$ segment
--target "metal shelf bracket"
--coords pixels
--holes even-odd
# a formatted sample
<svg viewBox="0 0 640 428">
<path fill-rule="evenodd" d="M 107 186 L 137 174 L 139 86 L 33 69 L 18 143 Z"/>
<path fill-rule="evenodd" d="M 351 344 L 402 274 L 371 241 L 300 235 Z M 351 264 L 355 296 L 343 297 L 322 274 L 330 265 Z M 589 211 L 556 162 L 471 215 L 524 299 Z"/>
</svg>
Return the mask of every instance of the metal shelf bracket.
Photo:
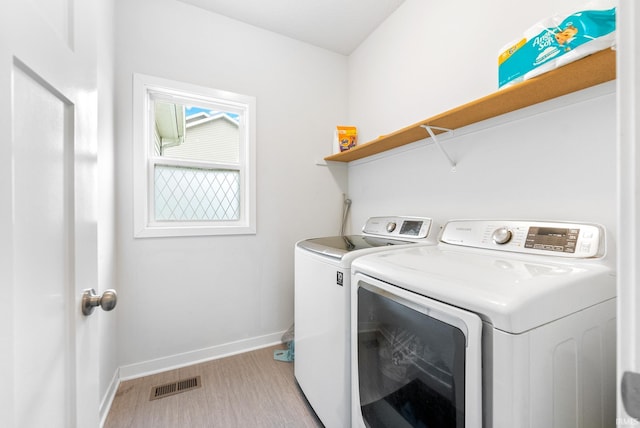
<svg viewBox="0 0 640 428">
<path fill-rule="evenodd" d="M 449 132 L 453 132 L 453 130 L 445 128 L 427 125 L 420 125 L 420 127 L 424 128 L 428 133 L 435 144 L 437 146 L 447 159 L 452 168 L 452 172 L 456 172 L 456 164 L 455 162 L 448 153 L 443 147 L 438 140 L 433 130 L 437 130 Z"/>
</svg>

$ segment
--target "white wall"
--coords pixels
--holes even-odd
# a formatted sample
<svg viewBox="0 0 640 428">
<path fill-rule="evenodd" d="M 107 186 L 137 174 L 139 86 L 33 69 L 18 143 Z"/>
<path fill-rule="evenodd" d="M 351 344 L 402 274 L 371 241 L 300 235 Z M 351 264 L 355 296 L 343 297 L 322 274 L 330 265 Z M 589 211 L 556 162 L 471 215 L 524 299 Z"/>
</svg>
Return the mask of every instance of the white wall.
<svg viewBox="0 0 640 428">
<path fill-rule="evenodd" d="M 390 214 L 427 215 L 441 223 L 452 218 L 520 218 L 600 222 L 609 229 L 610 238 L 615 235 L 616 153 L 615 84 L 612 82 L 459 130 L 452 136 L 442 136 L 443 145 L 458 163 L 456 172 L 451 172 L 447 162 L 435 145 L 422 142 L 349 164 L 349 196 L 353 200 L 352 213 L 353 225 L 361 224 L 367 216 Z M 486 2 L 456 2 L 407 0 L 349 59 L 349 123 L 358 126 L 365 140 L 391 132 L 495 91 L 497 87 L 497 52 L 505 44 L 542 17 L 553 14 L 556 3 L 549 0 L 514 7 L 512 2 L 497 0 Z M 614 249 L 615 239 L 610 239 L 610 251 Z M 582 2 L 572 1 L 576 8 Z"/>
<path fill-rule="evenodd" d="M 345 57 L 273 34 L 173 0 L 117 0 L 116 5 L 116 142 L 118 226 L 119 348 L 124 377 L 262 343 L 278 339 L 293 321 L 293 248 L 296 240 L 311 236 L 335 234 L 339 229 L 342 199 L 346 184 L 345 168 L 316 166 L 315 162 L 331 151 L 331 129 L 346 119 L 347 61 Z M 133 239 L 132 212 L 132 145 L 142 143 L 132 140 L 132 73 L 142 73 L 254 96 L 257 100 L 257 222 L 258 234 L 249 236 Z"/>
</svg>

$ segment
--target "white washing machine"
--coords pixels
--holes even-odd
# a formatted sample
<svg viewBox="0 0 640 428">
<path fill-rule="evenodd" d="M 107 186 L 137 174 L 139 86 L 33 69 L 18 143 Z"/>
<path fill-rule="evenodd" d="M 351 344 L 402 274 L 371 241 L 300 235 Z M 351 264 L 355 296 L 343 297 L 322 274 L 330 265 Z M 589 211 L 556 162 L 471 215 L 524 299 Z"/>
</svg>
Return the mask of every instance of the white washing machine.
<svg viewBox="0 0 640 428">
<path fill-rule="evenodd" d="M 295 350 L 294 371 L 297 382 L 322 423 L 328 428 L 344 428 L 350 425 L 351 394 L 350 355 L 350 278 L 352 261 L 362 255 L 402 246 L 433 245 L 437 243 L 437 231 L 430 218 L 414 217 L 394 217 L 370 217 L 363 228 L 362 235 L 336 236 L 303 240 L 297 243 L 295 249 Z"/>
<path fill-rule="evenodd" d="M 539 428 L 610 427 L 615 425 L 616 283 L 611 261 L 605 259 L 605 230 L 597 225 L 550 222 L 470 220 L 449 222 L 444 226 L 438 246 L 409 248 L 359 257 L 352 265 L 352 427 L 430 427 Z"/>
</svg>

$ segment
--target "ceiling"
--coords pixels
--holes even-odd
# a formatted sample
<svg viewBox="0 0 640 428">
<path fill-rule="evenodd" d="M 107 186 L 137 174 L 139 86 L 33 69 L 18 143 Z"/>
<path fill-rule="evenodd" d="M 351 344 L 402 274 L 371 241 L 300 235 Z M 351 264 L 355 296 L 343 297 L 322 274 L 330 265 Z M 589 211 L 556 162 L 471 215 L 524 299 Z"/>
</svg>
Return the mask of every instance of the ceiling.
<svg viewBox="0 0 640 428">
<path fill-rule="evenodd" d="M 268 30 L 341 54 L 348 55 L 391 14 L 402 4 L 404 0 L 236 0 L 179 0 L 184 2 L 236 20 Z"/>
</svg>

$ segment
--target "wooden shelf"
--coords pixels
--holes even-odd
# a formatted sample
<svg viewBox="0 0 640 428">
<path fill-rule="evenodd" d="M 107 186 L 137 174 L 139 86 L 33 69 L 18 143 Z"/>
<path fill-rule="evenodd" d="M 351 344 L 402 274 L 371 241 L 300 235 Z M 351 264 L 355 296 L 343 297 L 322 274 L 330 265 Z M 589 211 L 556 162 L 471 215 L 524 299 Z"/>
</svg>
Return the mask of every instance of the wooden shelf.
<svg viewBox="0 0 640 428">
<path fill-rule="evenodd" d="M 352 148 L 350 150 L 325 157 L 326 161 L 348 162 L 370 156 L 427 138 L 429 135 L 422 125 L 434 126 L 453 130 L 564 95 L 615 79 L 616 75 L 616 54 L 614 50 L 606 49 L 531 79 L 498 91 L 489 95 L 376 139 Z M 445 132 L 434 130 L 435 134 Z"/>
</svg>

